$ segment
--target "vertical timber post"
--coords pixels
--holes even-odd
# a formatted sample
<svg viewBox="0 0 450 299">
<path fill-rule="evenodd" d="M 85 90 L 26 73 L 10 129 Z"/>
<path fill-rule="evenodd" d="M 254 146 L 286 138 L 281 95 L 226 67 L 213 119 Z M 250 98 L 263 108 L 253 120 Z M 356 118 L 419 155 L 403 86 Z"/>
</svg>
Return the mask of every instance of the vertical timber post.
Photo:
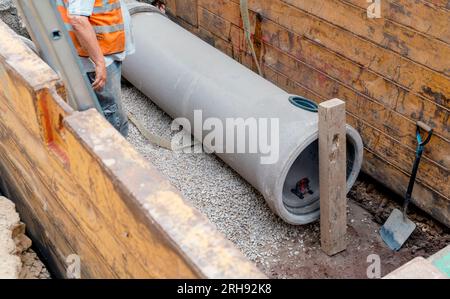
<svg viewBox="0 0 450 299">
<path fill-rule="evenodd" d="M 319 105 L 319 164 L 320 186 L 320 209 L 321 243 L 322 249 L 327 255 L 332 256 L 346 249 L 347 214 L 346 177 L 346 111 L 345 102 L 338 99 L 333 99 Z"/>
</svg>

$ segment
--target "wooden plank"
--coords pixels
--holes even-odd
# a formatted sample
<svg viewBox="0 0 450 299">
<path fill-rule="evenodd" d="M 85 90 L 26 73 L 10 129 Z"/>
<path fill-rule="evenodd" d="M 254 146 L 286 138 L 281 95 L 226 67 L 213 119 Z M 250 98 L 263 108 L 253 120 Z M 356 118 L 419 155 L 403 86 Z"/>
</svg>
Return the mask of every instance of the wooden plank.
<svg viewBox="0 0 450 299">
<path fill-rule="evenodd" d="M 7 180 L 12 196 L 30 224 L 33 239 L 39 244 L 60 277 L 66 277 L 66 257 L 74 253 L 81 257 L 83 278 L 223 278 L 227 277 L 264 278 L 262 274 L 196 210 L 184 201 L 177 190 L 134 150 L 130 144 L 96 111 L 73 112 L 57 94 L 61 82 L 52 75 L 46 80 L 45 72 L 53 74 L 50 68 L 33 53 L 26 51 L 25 47 L 6 25 L 0 22 L 0 82 L 7 82 L 0 93 L 0 171 L 8 173 Z M 21 105 L 20 110 L 29 117 L 26 122 L 16 109 Z"/>
<path fill-rule="evenodd" d="M 326 75 L 276 50 L 266 45 L 265 62 L 273 68 L 284 74 L 292 80 L 299 83 L 321 95 L 325 98 L 336 96 L 346 101 L 348 111 L 361 118 L 387 135 L 391 136 L 397 140 L 402 144 L 407 144 L 412 151 L 416 146 L 416 140 L 414 134 L 416 128 L 415 123 L 388 109 L 370 98 L 340 84 Z M 430 144 L 430 149 L 433 149 L 433 158 L 439 161 L 445 161 L 449 159 L 448 154 L 450 144 L 436 136 Z M 443 165 L 439 164 L 431 167 L 438 167 L 448 172 L 448 168 L 444 166 L 448 162 L 444 162 Z M 430 182 L 436 180 L 430 176 Z M 437 155 L 438 151 L 441 154 Z"/>
<path fill-rule="evenodd" d="M 197 27 L 198 23 L 198 11 L 197 0 L 175 0 L 175 2 L 176 12 L 178 16 L 193 26 Z"/>
<path fill-rule="evenodd" d="M 175 16 L 177 11 L 176 6 L 176 0 L 167 0 L 165 1 L 166 5 L 166 12 L 170 14 L 171 15 Z"/>
<path fill-rule="evenodd" d="M 279 1 L 259 0 L 249 0 L 250 9 L 257 12 L 262 16 L 275 22 L 292 32 L 304 36 L 313 41 L 341 55 L 374 71 L 390 80 L 394 81 L 410 90 L 426 97 L 445 107 L 450 107 L 450 86 L 448 77 L 444 75 L 425 68 L 401 56 L 365 40 L 348 31 L 343 30 L 336 26 L 328 23 L 309 14 Z"/>
<path fill-rule="evenodd" d="M 231 23 L 220 17 L 211 13 L 207 10 L 201 7 L 199 9 L 199 25 L 204 26 L 202 27 L 208 28 L 209 31 L 217 36 L 223 38 L 221 39 L 228 40 L 230 37 L 230 27 Z"/>
<path fill-rule="evenodd" d="M 450 110 L 422 96 L 418 95 L 371 71 L 315 43 L 296 34 L 287 31 L 272 21 L 265 21 L 262 26 L 264 42 L 282 51 L 311 66 L 350 87 L 355 89 L 382 104 L 388 108 L 398 112 L 414 121 L 422 121 L 428 124 L 434 128 L 438 135 L 450 139 Z"/>
<path fill-rule="evenodd" d="M 135 257 L 140 255 L 138 250 L 128 257 L 130 246 L 118 240 L 126 229 L 121 228 L 121 233 L 110 229 L 111 225 L 100 212 L 98 207 L 90 202 L 94 197 L 87 194 L 77 183 L 77 177 L 70 176 L 68 168 L 74 168 L 74 163 L 70 163 L 69 167 L 54 154 L 52 148 L 47 148 L 32 136 L 16 117 L 14 112 L 10 110 L 5 113 L 2 120 L 7 125 L 4 129 L 7 138 L 1 143 L 4 145 L 2 162 L 17 161 L 8 167 L 10 173 L 14 169 L 20 169 L 15 177 L 25 177 L 25 182 L 19 184 L 19 179 L 13 186 L 20 191 L 15 192 L 21 195 L 20 186 L 24 185 L 32 188 L 34 196 L 40 195 L 41 202 L 34 202 L 32 206 L 37 204 L 45 205 L 47 210 L 46 214 L 50 213 L 53 223 L 57 222 L 57 227 L 71 240 L 70 244 L 78 251 L 72 252 L 81 256 L 85 268 L 89 269 L 89 277 L 98 277 L 100 264 L 109 265 L 113 270 L 109 273 L 116 273 L 111 276 L 107 272 L 103 272 L 104 277 L 115 277 L 115 275 L 126 278 L 137 277 L 153 277 L 149 271 Z M 133 219 L 128 212 L 111 211 L 121 216 L 131 222 Z M 20 149 L 12 145 L 18 144 L 17 140 L 27 140 L 27 142 L 20 145 Z M 92 180 L 100 180 L 101 177 L 91 176 Z M 146 231 L 142 230 L 139 235 L 145 236 Z M 21 196 L 22 200 L 31 200 Z M 33 208 L 37 210 L 35 214 L 39 211 L 38 207 Z M 121 222 L 118 226 L 125 225 Z M 100 261 L 96 258 L 100 256 Z"/>
<path fill-rule="evenodd" d="M 394 190 L 399 196 L 404 197 L 409 181 L 409 173 L 402 171 L 393 165 L 387 162 L 366 148 L 364 155 L 363 172 L 367 173 L 380 182 L 392 190 Z M 419 183 L 416 184 L 413 192 L 412 201 L 415 205 L 448 227 L 450 227 L 450 201 L 446 197 L 439 193 L 433 191 Z"/>
<path fill-rule="evenodd" d="M 403 25 L 414 29 L 427 35 L 443 41 L 450 44 L 450 32 L 448 29 L 450 25 L 450 16 L 448 11 L 439 8 L 422 1 L 398 0 L 385 0 L 381 6 L 381 17 L 388 19 Z M 340 0 L 346 2 L 367 10 L 368 5 L 367 0 Z"/>
<path fill-rule="evenodd" d="M 323 251 L 330 256 L 334 255 L 346 249 L 347 214 L 346 177 L 346 116 L 345 102 L 338 99 L 334 99 L 329 101 L 324 102 L 319 105 L 319 166 L 320 188 L 320 218 L 321 246 Z"/>
<path fill-rule="evenodd" d="M 228 21 L 237 26 L 242 27 L 242 21 L 239 8 L 239 4 L 226 0 L 219 0 L 215 1 L 205 0 L 198 0 L 198 4 L 201 8 L 205 9 L 214 14 Z"/>
<path fill-rule="evenodd" d="M 414 122 L 419 121 L 424 121 L 434 128 L 438 135 L 447 139 L 450 138 L 450 125 L 449 110 L 424 97 L 413 93 L 406 89 L 351 61 L 321 46 L 284 29 L 280 26 L 271 21 L 264 21 L 262 25 L 264 43 L 267 43 L 294 56 L 298 59 L 331 76 L 335 79 L 343 83 L 376 100 L 388 108 L 398 112 L 404 116 L 409 118 Z M 441 155 L 434 155 L 431 148 L 430 153 L 439 164 L 442 160 L 445 167 L 449 167 L 450 161 L 447 154 Z M 206 29 L 211 30 L 208 26 L 209 23 L 202 24 Z M 239 41 L 233 41 L 234 46 L 239 45 Z M 221 35 L 227 34 L 225 30 Z"/>
<path fill-rule="evenodd" d="M 368 107 L 361 102 L 355 107 L 364 107 L 363 113 L 356 111 L 360 117 L 359 119 L 356 114 L 350 114 L 349 121 L 355 128 L 359 129 L 365 142 L 366 146 L 376 151 L 385 158 L 382 159 L 389 165 L 395 164 L 402 168 L 405 173 L 409 173 L 413 161 L 415 144 L 414 135 L 414 125 L 411 123 L 411 131 L 409 135 L 412 141 L 411 147 L 406 152 L 403 145 L 394 140 L 388 135 L 384 135 L 383 132 L 376 130 L 365 122 L 370 120 L 373 114 L 367 111 Z M 435 168 L 436 172 L 423 182 L 429 187 L 426 188 L 432 188 L 426 182 L 433 182 L 437 179 L 441 181 L 437 184 L 433 184 L 432 192 L 439 190 L 445 194 L 446 186 L 449 186 L 448 181 L 448 170 Z M 284 85 L 285 89 L 294 92 L 298 82 L 292 82 L 286 75 L 284 78 L 288 83 Z M 423 200 L 429 212 L 433 207 L 433 202 Z M 444 143 L 440 146 L 444 149 L 443 154 L 448 153 L 449 143 Z M 311 98 L 321 101 L 325 98 L 312 94 Z M 397 191 L 403 187 L 396 185 L 389 185 Z M 305 77 L 307 73 L 311 79 L 316 79 L 311 77 L 312 71 L 305 71 Z M 450 201 L 441 195 L 443 201 Z M 346 103 L 351 106 L 350 98 Z M 426 171 L 422 173 L 426 176 L 429 174 Z M 318 80 L 310 80 L 315 83 Z M 386 180 L 390 180 L 386 177 L 382 178 Z M 433 212 L 432 215 L 438 215 Z M 311 81 L 300 81 L 303 82 L 309 82 Z M 279 62 L 275 65 L 279 66 Z M 355 122 L 356 118 L 359 122 Z M 295 86 L 291 88 L 292 84 Z M 301 86 L 302 89 L 306 88 Z M 374 123 L 380 123 L 379 121 Z M 401 190 L 399 193 L 403 193 Z"/>
<path fill-rule="evenodd" d="M 450 57 L 450 45 L 400 25 L 384 18 L 374 19 L 368 19 L 367 14 L 367 10 L 336 0 L 311 0 L 307 1 L 299 0 L 283 0 L 283 1 L 312 15 L 320 18 L 331 24 L 341 27 L 365 39 L 382 47 L 390 50 L 421 64 L 426 67 L 442 73 L 446 75 L 450 75 L 450 61 L 445 58 Z M 450 22 L 448 22 L 446 27 L 450 27 Z"/>
<path fill-rule="evenodd" d="M 148 141 L 157 146 L 168 150 L 172 150 L 172 146 L 170 140 L 158 135 L 151 133 L 132 113 L 128 113 L 128 119 Z"/>
<path fill-rule="evenodd" d="M 114 270 L 106 263 L 92 243 L 87 241 L 84 233 L 72 219 L 71 215 L 61 207 L 49 187 L 41 182 L 40 175 L 34 170 L 35 166 L 26 156 L 22 156 L 23 150 L 15 141 L 16 137 L 0 123 L 0 154 L 2 174 L 9 188 L 8 196 L 14 200 L 23 220 L 26 224 L 33 240 L 53 267 L 53 272 L 59 277 L 65 277 L 67 268 L 65 264 L 66 258 L 73 253 L 81 257 L 83 264 L 81 268 L 83 277 L 95 277 L 114 278 L 118 277 Z M 18 129 L 21 124 L 11 123 Z M 20 132 L 26 132 L 26 128 L 22 127 Z M 28 135 L 30 144 L 33 138 Z M 21 188 L 18 186 L 27 186 Z"/>
<path fill-rule="evenodd" d="M 450 0 L 423 0 L 423 2 L 431 4 L 443 9 L 448 10 L 450 10 Z"/>
<path fill-rule="evenodd" d="M 426 55 L 427 51 L 418 46 L 418 40 L 435 39 L 431 34 L 421 34 L 420 30 L 384 16 L 384 20 L 366 20 L 375 31 L 375 37 L 369 38 L 370 30 L 355 34 L 352 28 L 344 28 L 335 21 L 348 15 L 344 7 L 351 7 L 353 13 L 360 10 L 359 23 L 365 18 L 363 9 L 366 1 L 359 6 L 352 2 L 360 0 L 322 0 L 320 4 L 329 7 L 329 3 L 338 1 L 341 16 L 336 14 L 331 17 L 319 14 L 335 14 L 333 10 L 318 11 L 308 3 L 302 2 L 303 11 L 285 3 L 287 1 L 250 0 L 252 31 L 260 26 L 261 33 L 255 34 L 259 39 L 263 61 L 262 67 L 266 78 L 289 92 L 303 95 L 320 102 L 335 96 L 346 101 L 350 122 L 361 131 L 368 151 L 375 151 L 369 156 L 385 168 L 385 172 L 395 177 L 380 176 L 376 167 L 366 171 L 403 196 L 402 186 L 390 182 L 408 174 L 416 144 L 414 133 L 416 121 L 422 120 L 435 129 L 436 134 L 425 151 L 424 162 L 426 170 L 422 170 L 420 182 L 421 198 L 417 198 L 417 205 L 441 221 L 449 224 L 447 210 L 450 200 L 447 195 L 449 183 L 450 152 L 450 96 L 450 78 L 402 56 L 399 45 L 389 45 L 398 49 L 396 53 L 379 45 L 381 32 L 413 33 L 413 36 L 401 36 L 407 47 L 414 47 Z M 253 64 L 244 40 L 239 10 L 239 0 L 222 0 L 218 1 L 198 0 L 199 9 L 208 10 L 208 18 L 203 18 L 201 26 L 201 37 L 222 49 L 232 47 L 232 56 L 228 50 L 224 52 L 251 69 Z M 438 23 L 447 22 L 448 12 L 443 6 L 439 7 L 423 0 L 405 3 L 406 0 L 386 0 L 404 6 L 406 13 L 402 20 L 412 22 L 417 19 L 407 13 L 426 7 L 417 18 L 424 21 L 417 26 L 429 27 L 425 22 L 426 14 L 436 15 Z M 261 22 L 255 18 L 256 13 L 263 17 Z M 314 10 L 315 16 L 307 11 L 307 7 Z M 437 29 L 429 28 L 430 32 L 438 33 Z M 224 25 L 213 26 L 218 22 Z"/>
</svg>

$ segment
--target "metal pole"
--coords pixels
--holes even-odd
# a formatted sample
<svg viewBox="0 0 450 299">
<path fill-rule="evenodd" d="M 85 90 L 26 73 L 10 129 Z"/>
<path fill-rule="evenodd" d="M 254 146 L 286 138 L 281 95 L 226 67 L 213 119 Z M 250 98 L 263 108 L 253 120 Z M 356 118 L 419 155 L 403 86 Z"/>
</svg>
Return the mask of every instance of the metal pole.
<svg viewBox="0 0 450 299">
<path fill-rule="evenodd" d="M 103 112 L 96 96 L 83 69 L 69 35 L 60 17 L 54 0 L 15 0 L 16 6 L 20 12 L 25 22 L 28 31 L 38 49 L 40 55 L 60 76 L 64 81 L 67 91 L 69 104 L 75 109 L 79 111 L 87 110 L 91 108 L 96 108 L 99 112 Z"/>
</svg>

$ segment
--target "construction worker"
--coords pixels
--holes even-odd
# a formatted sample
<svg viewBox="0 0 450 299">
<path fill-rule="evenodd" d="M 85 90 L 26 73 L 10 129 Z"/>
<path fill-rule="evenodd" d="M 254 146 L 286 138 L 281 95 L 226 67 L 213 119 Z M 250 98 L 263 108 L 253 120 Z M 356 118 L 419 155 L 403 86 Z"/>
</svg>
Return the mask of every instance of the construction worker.
<svg viewBox="0 0 450 299">
<path fill-rule="evenodd" d="M 127 137 L 129 128 L 128 119 L 121 102 L 121 66 L 124 59 L 135 51 L 134 42 L 131 29 L 131 18 L 123 0 L 56 0 L 62 18 L 68 30 L 88 77 L 97 96 L 106 118 L 123 136 Z"/>
</svg>

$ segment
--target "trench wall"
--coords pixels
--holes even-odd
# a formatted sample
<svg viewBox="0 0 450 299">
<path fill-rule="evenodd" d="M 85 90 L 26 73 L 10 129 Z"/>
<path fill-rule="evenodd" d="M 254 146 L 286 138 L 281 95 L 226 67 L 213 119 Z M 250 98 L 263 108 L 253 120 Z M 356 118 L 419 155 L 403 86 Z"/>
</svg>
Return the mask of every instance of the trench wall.
<svg viewBox="0 0 450 299">
<path fill-rule="evenodd" d="M 415 155 L 416 144 L 415 131 L 417 121 L 422 121 L 434 128 L 435 134 L 427 148 L 418 174 L 417 183 L 413 198 L 415 204 L 446 225 L 450 227 L 450 182 L 449 178 L 450 156 L 450 29 L 450 0 L 381 0 L 381 18 L 370 19 L 367 15 L 368 2 L 363 0 L 248 0 L 251 16 L 253 40 L 265 77 L 287 91 L 311 98 L 319 102 L 337 97 L 347 102 L 347 121 L 361 133 L 365 147 L 365 161 L 362 170 L 403 196 L 406 190 Z M 252 69 L 257 69 L 245 40 L 241 17 L 239 0 L 166 0 L 168 13 L 177 22 L 215 47 Z"/>
</svg>

